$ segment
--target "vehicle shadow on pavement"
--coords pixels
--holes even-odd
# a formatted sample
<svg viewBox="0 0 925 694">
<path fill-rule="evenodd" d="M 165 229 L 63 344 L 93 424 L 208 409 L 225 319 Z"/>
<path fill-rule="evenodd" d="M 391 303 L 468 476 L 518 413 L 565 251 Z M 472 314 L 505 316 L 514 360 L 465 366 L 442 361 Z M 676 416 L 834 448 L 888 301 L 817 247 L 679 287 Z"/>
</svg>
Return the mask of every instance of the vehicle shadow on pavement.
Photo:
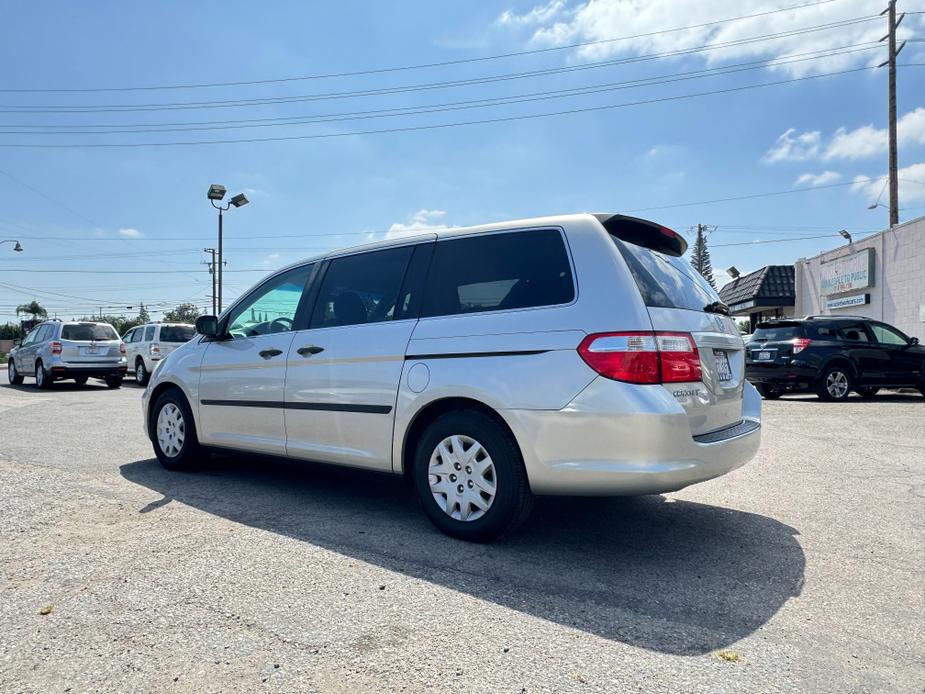
<svg viewBox="0 0 925 694">
<path fill-rule="evenodd" d="M 569 627 L 650 650 L 679 655 L 701 655 L 732 644 L 765 625 L 788 599 L 801 593 L 806 560 L 793 528 L 761 515 L 658 496 L 616 499 L 542 498 L 529 522 L 512 536 L 492 545 L 470 544 L 445 537 L 429 524 L 404 481 L 394 476 L 241 455 L 215 457 L 198 473 L 172 473 L 162 468 L 155 458 L 122 465 L 122 477 L 164 496 L 138 510 L 146 514 L 174 500 L 234 522 L 274 532 Z"/>
<path fill-rule="evenodd" d="M 90 379 L 85 384 L 81 385 L 71 380 L 54 382 L 50 388 L 46 390 L 41 390 L 36 387 L 32 381 L 27 381 L 22 384 L 14 384 L 6 383 L 0 384 L 0 388 L 6 388 L 17 391 L 46 395 L 52 395 L 56 392 L 94 391 L 92 390 L 108 391 L 110 390 L 102 380 Z"/>
</svg>

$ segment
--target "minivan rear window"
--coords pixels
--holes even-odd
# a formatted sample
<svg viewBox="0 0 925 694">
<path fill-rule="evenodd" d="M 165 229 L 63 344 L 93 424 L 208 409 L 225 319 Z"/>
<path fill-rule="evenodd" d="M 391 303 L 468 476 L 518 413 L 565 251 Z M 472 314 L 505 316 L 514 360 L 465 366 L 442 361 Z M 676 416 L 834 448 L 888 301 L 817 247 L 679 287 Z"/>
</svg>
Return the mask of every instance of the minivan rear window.
<svg viewBox="0 0 925 694">
<path fill-rule="evenodd" d="M 119 339 L 115 330 L 111 325 L 95 324 L 72 324 L 62 326 L 61 339 L 65 340 L 80 341 L 103 340 L 114 340 Z"/>
<path fill-rule="evenodd" d="M 792 323 L 790 324 L 774 325 L 762 327 L 757 327 L 752 337 L 752 342 L 777 342 L 788 341 L 802 336 L 802 331 L 799 324 Z"/>
<path fill-rule="evenodd" d="M 195 329 L 190 326 L 173 326 L 163 325 L 160 331 L 160 342 L 179 343 L 186 342 L 193 338 L 195 334 Z"/>
<path fill-rule="evenodd" d="M 717 294 L 707 281 L 686 262 L 680 258 L 666 255 L 634 244 L 627 243 L 610 236 L 624 258 L 639 289 L 645 304 L 650 307 L 674 308 L 703 311 L 705 306 L 720 300 Z"/>
</svg>

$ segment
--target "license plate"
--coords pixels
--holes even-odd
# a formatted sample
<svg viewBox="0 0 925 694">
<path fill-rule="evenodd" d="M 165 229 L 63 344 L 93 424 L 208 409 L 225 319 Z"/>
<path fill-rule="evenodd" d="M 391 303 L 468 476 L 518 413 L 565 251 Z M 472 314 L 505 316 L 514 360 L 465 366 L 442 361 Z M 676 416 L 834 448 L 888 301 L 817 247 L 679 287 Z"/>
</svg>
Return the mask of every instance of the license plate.
<svg viewBox="0 0 925 694">
<path fill-rule="evenodd" d="M 761 351 L 757 353 L 757 361 L 768 361 L 772 360 L 772 352 L 768 351 Z"/>
<path fill-rule="evenodd" d="M 91 355 L 95 355 L 100 354 L 100 348 L 98 347 L 89 347 L 85 348 L 85 354 Z"/>
<path fill-rule="evenodd" d="M 732 381 L 732 373 L 727 354 L 723 351 L 718 350 L 714 350 L 713 354 L 718 376 L 718 380 L 722 382 Z"/>
</svg>

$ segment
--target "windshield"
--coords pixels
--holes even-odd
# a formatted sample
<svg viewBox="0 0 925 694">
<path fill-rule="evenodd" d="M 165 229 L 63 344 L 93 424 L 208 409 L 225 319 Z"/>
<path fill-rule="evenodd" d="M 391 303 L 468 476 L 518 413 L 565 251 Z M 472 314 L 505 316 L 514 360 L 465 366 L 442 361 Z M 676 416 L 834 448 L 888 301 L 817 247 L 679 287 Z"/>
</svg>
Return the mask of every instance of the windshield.
<svg viewBox="0 0 925 694">
<path fill-rule="evenodd" d="M 115 330 L 111 325 L 105 324 L 71 324 L 62 326 L 61 339 L 75 341 L 110 340 L 115 340 L 119 339 Z"/>
<path fill-rule="evenodd" d="M 788 324 L 790 325 L 759 326 L 753 335 L 751 341 L 755 342 L 759 341 L 764 342 L 779 342 L 791 340 L 801 336 L 801 330 L 798 324 Z"/>
<path fill-rule="evenodd" d="M 623 256 L 634 278 L 646 305 L 650 307 L 676 308 L 701 311 L 709 304 L 720 301 L 718 295 L 708 282 L 685 261 L 677 257 L 670 256 L 632 244 L 611 237 Z"/>
<path fill-rule="evenodd" d="M 165 342 L 186 342 L 193 338 L 195 334 L 195 329 L 191 326 L 184 326 L 180 325 L 172 326 L 165 325 L 161 327 L 160 336 L 160 341 Z"/>
</svg>

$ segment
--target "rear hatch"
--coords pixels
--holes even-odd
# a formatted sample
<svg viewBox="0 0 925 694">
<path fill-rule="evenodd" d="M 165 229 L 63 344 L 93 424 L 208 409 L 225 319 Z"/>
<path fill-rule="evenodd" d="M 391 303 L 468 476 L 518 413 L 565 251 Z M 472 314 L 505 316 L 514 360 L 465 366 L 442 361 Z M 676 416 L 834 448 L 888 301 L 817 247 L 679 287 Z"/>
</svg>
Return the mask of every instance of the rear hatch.
<svg viewBox="0 0 925 694">
<path fill-rule="evenodd" d="M 62 325 L 60 341 L 61 345 L 61 358 L 65 363 L 93 365 L 118 363 L 122 356 L 120 348 L 121 341 L 113 327 L 107 324 L 87 323 L 70 323 Z"/>
<path fill-rule="evenodd" d="M 187 342 L 195 336 L 195 326 L 184 324 L 165 324 L 160 327 L 159 339 L 156 344 L 159 348 L 159 355 L 163 358 L 183 344 Z"/>
<path fill-rule="evenodd" d="M 680 258 L 687 244 L 672 231 L 647 222 L 624 217 L 617 225 L 611 220 L 604 224 L 634 278 L 649 314 L 653 330 L 657 332 L 688 333 L 693 339 L 700 357 L 701 380 L 687 383 L 663 383 L 687 412 L 692 435 L 699 435 L 732 426 L 742 421 L 742 409 L 745 362 L 745 346 L 735 325 L 714 289 L 687 261 Z M 641 228 L 626 230 L 628 224 L 646 224 L 651 227 L 648 234 L 643 234 Z M 667 243 L 657 243 L 659 233 L 665 237 Z"/>
<path fill-rule="evenodd" d="M 799 351 L 802 345 L 801 341 L 804 335 L 801 323 L 794 321 L 776 321 L 772 323 L 763 323 L 758 325 L 747 347 L 746 359 L 749 366 L 761 367 L 766 366 L 770 367 L 780 364 L 789 364 L 795 348 Z"/>
</svg>

